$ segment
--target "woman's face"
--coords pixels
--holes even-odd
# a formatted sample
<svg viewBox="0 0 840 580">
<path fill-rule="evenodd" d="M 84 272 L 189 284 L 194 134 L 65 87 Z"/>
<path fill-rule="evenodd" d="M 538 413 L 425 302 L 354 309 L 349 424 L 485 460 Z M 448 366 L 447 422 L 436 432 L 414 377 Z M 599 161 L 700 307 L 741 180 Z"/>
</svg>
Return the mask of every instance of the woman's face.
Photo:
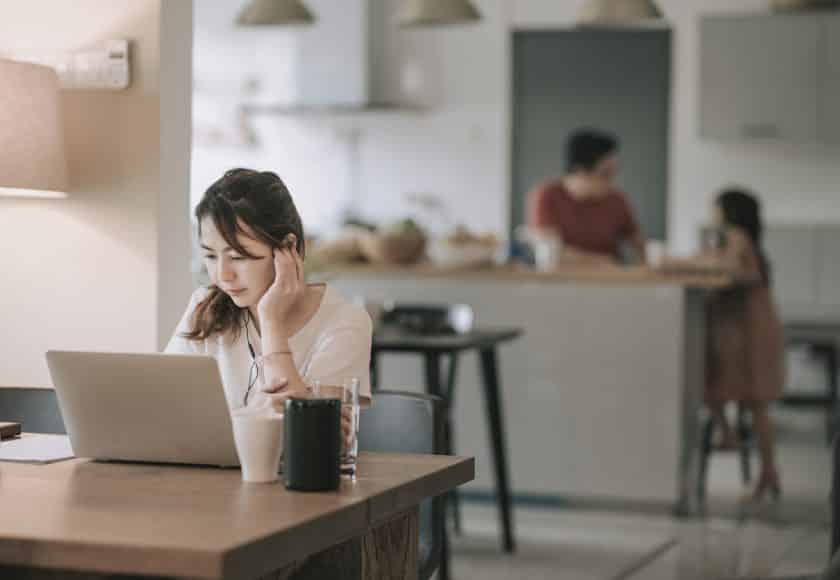
<svg viewBox="0 0 840 580">
<path fill-rule="evenodd" d="M 215 285 L 231 297 L 235 304 L 240 308 L 255 307 L 274 280 L 275 274 L 272 247 L 246 234 L 252 230 L 240 221 L 239 226 L 245 233 L 237 233 L 237 241 L 251 254 L 257 257 L 252 259 L 239 253 L 229 246 L 210 217 L 206 217 L 201 222 L 201 246 L 204 251 L 204 262 L 210 278 L 211 284 Z"/>
</svg>

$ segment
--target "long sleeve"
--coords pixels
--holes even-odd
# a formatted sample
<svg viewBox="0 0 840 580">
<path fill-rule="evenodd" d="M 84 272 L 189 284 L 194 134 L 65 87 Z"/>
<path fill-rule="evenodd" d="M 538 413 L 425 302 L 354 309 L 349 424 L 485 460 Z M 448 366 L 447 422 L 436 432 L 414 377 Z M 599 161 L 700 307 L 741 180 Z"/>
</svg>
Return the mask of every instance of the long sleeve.
<svg viewBox="0 0 840 580">
<path fill-rule="evenodd" d="M 182 334 L 191 330 L 191 321 L 192 315 L 196 307 L 202 299 L 206 296 L 207 292 L 205 288 L 198 288 L 192 295 L 185 311 L 181 319 L 171 337 L 163 352 L 170 354 L 206 354 L 206 346 L 205 341 L 197 341 L 184 338 Z"/>
<path fill-rule="evenodd" d="M 360 396 L 369 400 L 371 395 L 370 368 L 372 337 L 372 324 L 369 316 L 364 310 L 353 307 L 344 310 L 339 318 L 319 336 L 304 371 L 308 381 L 317 380 L 326 385 L 341 385 L 345 379 L 356 377 L 360 379 Z"/>
</svg>

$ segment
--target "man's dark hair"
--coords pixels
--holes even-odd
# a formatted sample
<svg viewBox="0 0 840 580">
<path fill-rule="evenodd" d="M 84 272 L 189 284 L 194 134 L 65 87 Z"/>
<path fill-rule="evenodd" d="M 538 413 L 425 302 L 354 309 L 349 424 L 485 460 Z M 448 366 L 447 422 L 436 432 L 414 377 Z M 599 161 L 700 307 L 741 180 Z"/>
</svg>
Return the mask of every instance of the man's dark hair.
<svg viewBox="0 0 840 580">
<path fill-rule="evenodd" d="M 592 171 L 602 160 L 618 150 L 619 146 L 618 139 L 612 135 L 594 130 L 587 129 L 574 132 L 567 141 L 567 170 L 571 173 L 579 170 Z"/>
</svg>

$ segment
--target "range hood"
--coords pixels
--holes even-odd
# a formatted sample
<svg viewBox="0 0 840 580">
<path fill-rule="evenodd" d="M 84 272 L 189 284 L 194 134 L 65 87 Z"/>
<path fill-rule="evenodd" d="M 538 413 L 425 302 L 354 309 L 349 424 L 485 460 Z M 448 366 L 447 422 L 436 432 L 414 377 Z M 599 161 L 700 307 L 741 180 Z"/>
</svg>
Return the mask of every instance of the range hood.
<svg viewBox="0 0 840 580">
<path fill-rule="evenodd" d="M 340 107 L 363 107 L 374 101 L 374 71 L 371 60 L 373 47 L 382 40 L 383 28 L 374 20 L 380 0 L 307 0 L 312 10 L 318 17 L 311 25 L 297 31 L 295 35 L 296 52 L 294 80 L 295 94 L 289 107 L 312 109 Z"/>
<path fill-rule="evenodd" d="M 388 113 L 407 111 L 420 111 L 421 107 L 400 103 L 386 97 L 383 79 L 387 56 L 386 35 L 398 33 L 400 25 L 399 17 L 406 18 L 404 0 L 305 0 L 316 17 L 312 25 L 295 30 L 296 51 L 294 81 L 294 95 L 290 102 L 279 105 L 252 105 L 244 107 L 247 113 L 263 112 L 277 114 L 350 114 L 371 112 Z M 440 22 L 445 14 L 435 12 Z M 417 9 L 416 1 L 407 8 Z M 439 0 L 432 7 L 445 4 Z"/>
</svg>

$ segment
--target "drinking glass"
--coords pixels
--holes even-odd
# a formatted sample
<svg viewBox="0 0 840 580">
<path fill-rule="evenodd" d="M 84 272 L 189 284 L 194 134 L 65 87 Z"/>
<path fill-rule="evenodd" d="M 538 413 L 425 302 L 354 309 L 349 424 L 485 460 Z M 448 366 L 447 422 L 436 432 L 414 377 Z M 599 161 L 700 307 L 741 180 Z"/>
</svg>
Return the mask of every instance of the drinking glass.
<svg viewBox="0 0 840 580">
<path fill-rule="evenodd" d="M 345 416 L 349 415 L 350 421 L 350 431 L 343 442 L 341 456 L 341 470 L 342 474 L 355 477 L 357 468 L 359 423 L 360 411 L 360 401 L 359 399 L 360 381 L 356 376 L 343 381 L 341 398 L 342 404 L 342 414 Z"/>
</svg>

